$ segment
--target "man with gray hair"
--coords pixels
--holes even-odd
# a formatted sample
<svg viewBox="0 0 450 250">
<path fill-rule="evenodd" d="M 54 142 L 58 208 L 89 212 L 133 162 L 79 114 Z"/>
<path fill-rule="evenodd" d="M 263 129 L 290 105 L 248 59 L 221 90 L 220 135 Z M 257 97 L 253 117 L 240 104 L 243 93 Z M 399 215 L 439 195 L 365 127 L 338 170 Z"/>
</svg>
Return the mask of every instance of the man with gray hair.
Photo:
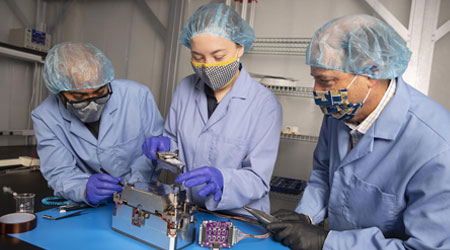
<svg viewBox="0 0 450 250">
<path fill-rule="evenodd" d="M 100 50 L 88 43 L 66 42 L 54 46 L 47 55 L 43 71 L 44 81 L 51 94 L 31 113 L 38 144 L 37 149 L 41 162 L 40 170 L 55 194 L 77 202 L 85 201 L 92 206 L 112 197 L 114 192 L 120 192 L 122 188 L 119 182 L 135 183 L 140 182 L 149 182 L 152 169 L 151 161 L 144 156 L 141 147 L 146 137 L 162 135 L 163 121 L 149 89 L 135 81 L 114 78 L 114 70 L 112 64 Z"/>
<path fill-rule="evenodd" d="M 307 50 L 306 63 L 311 66 L 311 74 L 314 79 L 314 99 L 324 114 L 318 144 L 314 153 L 313 169 L 307 187 L 295 212 L 283 210 L 274 214 L 283 221 L 269 224 L 267 228 L 275 233 L 275 239 L 294 249 L 450 249 L 450 112 L 406 83 L 401 77 L 407 67 L 411 53 L 402 39 L 392 28 L 376 18 L 368 15 L 351 15 L 330 21 L 316 32 Z M 328 230 L 316 225 L 328 217 Z"/>
</svg>

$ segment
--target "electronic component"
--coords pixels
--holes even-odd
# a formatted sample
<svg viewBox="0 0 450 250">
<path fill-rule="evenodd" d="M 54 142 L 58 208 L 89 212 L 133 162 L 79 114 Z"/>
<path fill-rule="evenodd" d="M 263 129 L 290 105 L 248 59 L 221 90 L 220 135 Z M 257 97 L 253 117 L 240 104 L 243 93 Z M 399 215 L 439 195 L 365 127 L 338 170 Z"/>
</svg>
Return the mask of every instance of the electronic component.
<svg viewBox="0 0 450 250">
<path fill-rule="evenodd" d="M 51 37 L 50 35 L 40 31 L 34 29 L 26 28 L 21 28 L 17 29 L 11 29 L 9 33 L 9 43 L 16 46 L 30 49 L 40 51 L 46 52 L 50 49 Z"/>
<path fill-rule="evenodd" d="M 181 184 L 175 182 L 176 177 L 181 174 L 184 166 L 184 163 L 179 160 L 178 155 L 178 151 L 173 152 L 167 151 L 159 151 L 155 153 L 158 160 L 159 160 L 157 168 L 153 174 L 158 176 L 158 181 L 165 185 L 170 186 L 170 189 L 175 189 L 179 188 Z"/>
<path fill-rule="evenodd" d="M 301 193 L 305 188 L 307 184 L 306 181 L 301 180 L 282 177 L 277 176 L 273 176 L 270 183 L 271 189 L 271 191 L 274 191 L 282 193 L 289 194 L 297 195 Z"/>
<path fill-rule="evenodd" d="M 197 211 L 197 207 L 190 203 L 188 193 L 180 188 L 180 184 L 174 183 L 174 180 L 182 171 L 185 164 L 178 159 L 178 154 L 170 152 L 157 152 L 158 161 L 153 174 L 156 180 L 152 180 L 149 186 L 143 189 L 136 186 L 125 183 L 121 193 L 114 193 L 114 200 L 116 204 L 112 218 L 112 229 L 147 244 L 158 249 L 171 250 L 181 249 L 192 244 L 195 240 L 196 233 L 194 216 Z"/>
<path fill-rule="evenodd" d="M 203 221 L 200 227 L 199 234 L 199 245 L 203 247 L 209 247 L 212 249 L 216 249 L 229 248 L 237 243 L 238 235 L 238 231 L 236 227 L 229 221 L 226 222 L 222 221 L 212 221 Z"/>
<path fill-rule="evenodd" d="M 261 235 L 252 235 L 244 233 L 238 229 L 233 225 L 231 221 L 217 221 L 207 220 L 202 222 L 200 226 L 198 242 L 200 246 L 204 247 L 208 247 L 214 250 L 219 250 L 223 248 L 230 248 L 240 241 L 244 239 L 249 237 L 262 239 L 270 237 L 268 233 Z"/>
</svg>

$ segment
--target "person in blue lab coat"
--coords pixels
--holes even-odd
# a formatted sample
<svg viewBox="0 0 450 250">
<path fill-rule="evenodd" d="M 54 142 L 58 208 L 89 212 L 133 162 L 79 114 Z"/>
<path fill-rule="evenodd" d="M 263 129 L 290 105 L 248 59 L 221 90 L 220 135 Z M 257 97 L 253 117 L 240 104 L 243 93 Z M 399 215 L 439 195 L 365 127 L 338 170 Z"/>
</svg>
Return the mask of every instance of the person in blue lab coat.
<svg viewBox="0 0 450 250">
<path fill-rule="evenodd" d="M 408 64 L 411 54 L 404 41 L 392 28 L 376 18 L 368 15 L 350 15 L 332 20 L 316 32 L 307 50 L 306 63 L 311 66 L 311 74 L 315 80 L 314 97 L 324 114 L 318 144 L 314 153 L 313 169 L 306 189 L 295 212 L 280 211 L 274 214 L 284 221 L 267 225 L 268 229 L 276 231 L 275 238 L 293 249 L 450 249 L 450 112 L 406 83 L 401 76 Z M 327 218 L 329 231 L 315 225 Z"/>
<path fill-rule="evenodd" d="M 230 7 L 224 4 L 212 3 L 199 7 L 185 24 L 179 42 L 191 50 L 191 63 L 195 73 L 183 79 L 175 91 L 165 125 L 165 137 L 148 138 L 143 146 L 144 153 L 153 160 L 157 150 L 179 150 L 180 157 L 186 164 L 186 172 L 177 177 L 176 182 L 180 183 L 184 182 L 184 186 L 190 188 L 191 201 L 210 210 L 228 210 L 233 213 L 247 214 L 242 208 L 245 205 L 269 212 L 270 208 L 268 193 L 270 179 L 277 156 L 282 118 L 281 106 L 272 92 L 252 78 L 239 61 L 244 52 L 249 50 L 254 40 L 254 33 L 251 27 Z"/>
<path fill-rule="evenodd" d="M 95 205 L 121 191 L 120 181 L 128 181 L 129 183 L 144 182 L 148 180 L 152 169 L 151 161 L 146 158 L 141 149 L 142 144 L 147 137 L 161 135 L 163 130 L 163 121 L 149 89 L 137 82 L 121 79 L 114 79 L 114 71 L 111 63 L 100 50 L 88 43 L 67 42 L 56 45 L 48 52 L 43 71 L 44 81 L 51 94 L 31 113 L 38 145 L 37 148 L 41 163 L 40 170 L 55 194 L 77 202 L 84 201 L 91 205 Z M 101 167 L 111 175 L 100 173 Z"/>
</svg>

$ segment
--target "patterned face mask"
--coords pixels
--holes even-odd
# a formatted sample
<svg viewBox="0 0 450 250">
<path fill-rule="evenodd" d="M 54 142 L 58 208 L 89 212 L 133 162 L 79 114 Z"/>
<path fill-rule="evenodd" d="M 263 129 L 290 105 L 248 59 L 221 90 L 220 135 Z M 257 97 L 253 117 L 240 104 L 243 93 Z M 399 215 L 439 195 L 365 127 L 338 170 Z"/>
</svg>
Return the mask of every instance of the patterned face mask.
<svg viewBox="0 0 450 250">
<path fill-rule="evenodd" d="M 228 61 L 208 64 L 204 63 L 199 63 L 191 61 L 192 67 L 195 72 L 211 89 L 215 91 L 223 88 L 229 84 L 239 69 L 239 59 L 236 57 Z"/>
<path fill-rule="evenodd" d="M 313 91 L 314 99 L 316 104 L 321 108 L 322 112 L 326 115 L 331 115 L 335 118 L 339 120 L 351 120 L 359 109 L 361 108 L 367 99 L 371 91 L 370 88 L 367 94 L 363 101 L 358 103 L 352 103 L 348 101 L 348 90 L 355 80 L 356 80 L 357 76 L 356 74 L 355 76 L 347 87 L 347 88 L 339 90 L 317 91 Z"/>
</svg>

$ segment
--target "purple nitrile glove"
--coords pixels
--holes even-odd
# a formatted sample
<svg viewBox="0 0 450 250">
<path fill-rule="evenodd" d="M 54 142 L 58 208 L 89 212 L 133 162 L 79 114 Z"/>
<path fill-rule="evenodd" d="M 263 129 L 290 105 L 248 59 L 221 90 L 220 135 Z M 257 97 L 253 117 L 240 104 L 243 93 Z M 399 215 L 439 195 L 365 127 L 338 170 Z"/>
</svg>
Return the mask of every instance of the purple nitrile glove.
<svg viewBox="0 0 450 250">
<path fill-rule="evenodd" d="M 94 174 L 90 176 L 86 185 L 85 198 L 88 203 L 94 205 L 99 203 L 103 200 L 112 197 L 113 193 L 122 191 L 122 187 L 118 184 L 121 180 L 121 178 L 117 178 L 106 174 Z"/>
<path fill-rule="evenodd" d="M 170 149 L 170 138 L 169 138 L 165 136 L 160 136 L 158 137 L 150 137 L 146 139 L 142 146 L 142 149 L 144 153 L 149 159 L 156 160 L 156 152 L 159 151 L 169 151 Z"/>
<path fill-rule="evenodd" d="M 223 177 L 221 173 L 217 168 L 213 167 L 205 166 L 180 175 L 175 179 L 175 182 L 178 183 L 185 181 L 184 185 L 187 187 L 197 186 L 203 184 L 207 184 L 199 190 L 198 195 L 201 196 L 205 196 L 209 194 L 213 194 L 216 202 L 220 200 L 222 195 L 223 181 Z"/>
</svg>

